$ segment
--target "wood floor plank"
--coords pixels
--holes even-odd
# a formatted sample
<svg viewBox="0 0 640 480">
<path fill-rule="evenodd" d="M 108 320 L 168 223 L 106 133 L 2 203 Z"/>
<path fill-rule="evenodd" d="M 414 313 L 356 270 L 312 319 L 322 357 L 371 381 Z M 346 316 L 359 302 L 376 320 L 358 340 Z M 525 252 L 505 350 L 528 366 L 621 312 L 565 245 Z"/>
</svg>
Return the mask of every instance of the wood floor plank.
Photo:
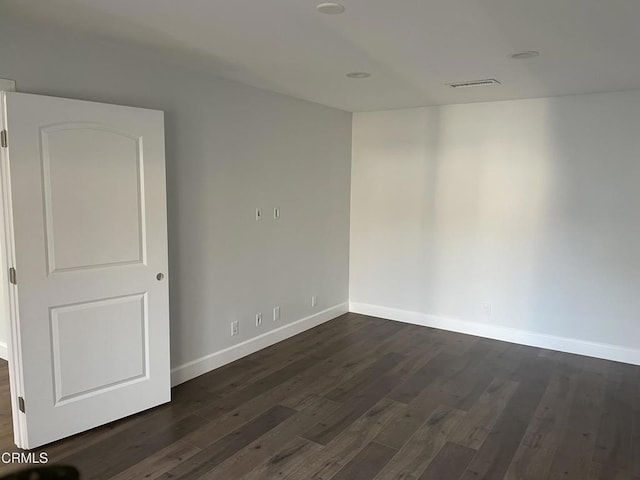
<svg viewBox="0 0 640 480">
<path fill-rule="evenodd" d="M 588 480 L 633 480 L 633 478 L 628 470 L 622 469 L 610 464 L 608 465 L 604 465 L 594 462 L 593 461 L 590 467 Z"/>
<path fill-rule="evenodd" d="M 402 412 L 394 421 L 387 424 L 373 440 L 379 443 L 386 445 L 399 450 L 411 437 L 415 432 L 434 412 L 439 406 L 447 403 L 445 398 L 439 390 L 437 386 L 432 384 L 432 388 L 428 387 L 419 395 L 403 408 Z"/>
<path fill-rule="evenodd" d="M 284 399 L 282 404 L 294 408 L 309 395 L 324 395 L 332 389 L 345 382 L 350 382 L 364 370 L 370 367 L 380 359 L 380 355 L 390 354 L 399 341 L 406 339 L 405 332 L 407 328 L 391 334 L 382 340 L 374 340 L 366 338 L 354 343 L 351 348 L 340 351 L 321 362 L 317 366 L 307 370 L 301 374 L 301 383 L 305 385 L 298 388 Z M 371 348 L 376 349 L 377 355 L 371 355 Z"/>
<path fill-rule="evenodd" d="M 367 362 L 357 362 L 363 354 L 361 353 L 354 357 L 351 349 L 338 352 L 332 357 L 335 360 L 322 362 L 289 379 L 283 376 L 283 383 L 265 391 L 242 403 L 234 410 L 227 411 L 234 404 L 228 401 L 221 404 L 212 402 L 205 410 L 216 412 L 214 420 L 206 424 L 186 437 L 185 441 L 201 448 L 205 448 L 249 420 L 251 420 L 270 408 L 278 404 L 293 408 L 300 409 L 300 404 L 315 396 L 322 390 L 327 388 L 327 380 L 331 380 L 329 385 L 333 386 L 341 380 L 350 377 L 352 371 L 358 372 L 362 364 L 367 365 Z M 371 346 L 367 343 L 356 342 L 356 346 Z M 217 415 L 221 410 L 227 412 L 219 416 Z M 364 342 L 372 342 L 369 338 Z M 372 362 L 377 358 L 374 355 Z"/>
<path fill-rule="evenodd" d="M 507 415 L 503 415 L 489 435 L 479 450 L 478 453 L 461 478 L 468 480 L 476 478 L 481 478 L 489 480 L 502 480 L 512 460 L 512 458 L 527 427 L 527 421 L 520 417 Z"/>
<path fill-rule="evenodd" d="M 477 401 L 468 411 L 464 419 L 452 433 L 450 437 L 450 441 L 462 446 L 478 450 L 484 442 L 518 386 L 518 383 L 511 380 L 501 379 L 494 379 Z"/>
<path fill-rule="evenodd" d="M 323 395 L 329 399 L 340 402 L 344 402 L 352 399 L 356 397 L 371 384 L 372 380 L 376 379 L 385 374 L 406 357 L 398 353 L 391 352 L 385 354 L 378 359 L 374 364 L 355 375 Z"/>
<path fill-rule="evenodd" d="M 552 362 L 536 357 L 524 364 L 519 370 L 522 377 L 516 390 L 509 400 L 502 413 L 465 472 L 461 479 L 467 480 L 481 478 L 488 480 L 502 480 L 508 468 L 532 417 L 547 387 L 551 372 Z"/>
<path fill-rule="evenodd" d="M 418 480 L 458 480 L 464 472 L 476 453 L 476 450 L 449 442 L 447 442 L 438 453 Z"/>
<path fill-rule="evenodd" d="M 285 478 L 294 471 L 298 469 L 310 459 L 315 458 L 320 454 L 322 447 L 315 443 L 299 437 L 295 437 L 292 441 L 285 445 L 283 449 L 255 468 L 241 479 L 244 480 L 260 480 L 281 478 Z"/>
<path fill-rule="evenodd" d="M 590 372 L 580 372 L 575 397 L 570 409 L 567 420 L 567 427 L 562 435 L 559 445 L 550 468 L 549 480 L 581 480 L 588 477 L 591 461 L 596 439 L 605 393 L 606 378 L 604 375 Z"/>
<path fill-rule="evenodd" d="M 204 449 L 240 426 L 252 420 L 277 405 L 281 405 L 284 399 L 300 390 L 305 385 L 304 378 L 296 376 L 250 399 L 240 404 L 236 408 L 225 413 L 208 422 L 203 422 L 202 426 L 185 437 L 184 441 Z M 230 408 L 232 404 L 224 403 Z"/>
<path fill-rule="evenodd" d="M 470 394 L 475 386 L 476 378 L 462 373 L 467 367 L 472 367 L 479 364 L 482 359 L 494 348 L 496 342 L 485 339 L 476 339 L 462 355 L 453 355 L 446 353 L 440 353 L 438 349 L 434 355 L 430 356 L 425 364 L 389 394 L 390 398 L 403 403 L 409 403 L 427 387 L 436 382 L 446 385 L 450 394 L 457 394 L 458 399 Z M 473 379 L 474 384 L 470 389 L 465 380 Z M 484 376 L 487 386 L 491 379 L 489 376 Z"/>
<path fill-rule="evenodd" d="M 467 411 L 471 408 L 493 380 L 493 373 L 480 362 L 475 364 L 471 364 L 467 366 L 443 385 L 443 390 L 448 398 L 452 406 L 458 409 Z"/>
<path fill-rule="evenodd" d="M 636 387 L 632 399 L 633 410 L 632 425 L 632 451 L 633 463 L 631 469 L 633 475 L 640 478 L 640 368 L 636 371 L 635 382 Z"/>
<path fill-rule="evenodd" d="M 459 356 L 468 352 L 478 339 L 477 337 L 460 333 L 436 329 L 430 329 L 430 333 L 434 341 L 442 344 L 448 353 Z"/>
<path fill-rule="evenodd" d="M 381 398 L 387 394 L 432 358 L 432 352 L 426 351 L 408 358 L 396 357 L 398 361 L 396 365 L 386 372 L 384 376 L 380 377 L 373 375 L 368 379 L 369 385 L 364 380 L 359 382 L 356 388 L 350 389 L 349 397 L 332 418 L 316 425 L 302 436 L 308 439 L 324 445 L 341 432 L 347 425 L 360 416 Z"/>
<path fill-rule="evenodd" d="M 177 441 L 125 470 L 114 476 L 111 480 L 139 480 L 144 478 L 146 480 L 154 480 L 178 465 L 187 459 L 194 456 L 202 450 L 182 441 Z"/>
<path fill-rule="evenodd" d="M 326 445 L 328 443 L 348 427 L 352 423 L 370 409 L 396 385 L 396 380 L 392 377 L 384 377 L 374 382 L 354 399 L 341 407 L 330 418 L 316 424 L 301 436 L 322 445 Z"/>
<path fill-rule="evenodd" d="M 301 359 L 285 367 L 270 374 L 258 381 L 242 389 L 220 398 L 199 410 L 194 413 L 212 421 L 237 408 L 237 406 L 249 401 L 262 394 L 286 382 L 291 378 L 305 370 L 312 367 L 319 361 L 319 357 L 308 356 Z"/>
<path fill-rule="evenodd" d="M 328 343 L 319 345 L 314 349 L 310 350 L 308 355 L 275 371 L 246 387 L 231 393 L 194 412 L 199 415 L 211 420 L 215 419 L 234 409 L 239 405 L 270 389 L 274 388 L 306 370 L 312 368 L 319 362 L 352 345 L 355 340 L 363 337 L 375 339 L 382 335 L 387 336 L 399 330 L 403 326 L 392 322 L 377 325 L 377 326 L 361 333 L 355 332 Z"/>
<path fill-rule="evenodd" d="M 99 479 L 110 478 L 172 444 L 179 440 L 203 423 L 203 419 L 194 415 L 190 415 L 174 423 L 149 424 L 143 429 L 132 428 L 124 431 L 92 445 L 87 448 L 65 458 L 64 462 L 78 468 L 82 479 Z"/>
<path fill-rule="evenodd" d="M 297 388 L 282 399 L 281 404 L 295 409 L 299 409 L 299 405 L 305 401 L 308 397 L 320 395 L 355 376 L 375 362 L 375 356 L 373 359 L 369 356 L 364 356 L 359 360 L 356 355 L 351 355 L 340 361 L 324 362 L 315 367 L 304 372 L 292 380 L 293 383 L 297 384 Z"/>
<path fill-rule="evenodd" d="M 523 362 L 530 360 L 531 358 L 540 354 L 540 349 L 530 347 L 518 344 L 504 343 L 502 349 L 496 348 L 492 354 L 488 355 L 482 363 L 492 372 L 494 377 L 507 379 L 512 378 L 513 373 L 521 366 Z"/>
<path fill-rule="evenodd" d="M 624 364 L 613 364 L 607 379 L 604 402 L 593 455 L 593 461 L 605 465 L 612 465 L 625 470 L 631 470 L 633 461 L 632 438 L 633 424 L 628 420 L 633 417 L 632 400 L 635 387 L 633 375 L 635 371 L 634 367 Z"/>
<path fill-rule="evenodd" d="M 393 337 L 385 346 L 385 351 L 400 353 L 407 356 L 418 355 L 424 355 L 425 352 L 430 352 L 432 358 L 436 355 L 446 343 L 442 337 L 435 336 L 432 329 L 428 329 L 414 325 L 407 325 L 403 331 Z"/>
<path fill-rule="evenodd" d="M 395 454 L 396 450 L 386 446 L 371 442 L 362 450 L 348 463 L 332 477 L 332 480 L 371 480 L 382 469 Z"/>
<path fill-rule="evenodd" d="M 249 402 L 240 406 L 239 408 L 211 421 L 204 419 L 200 426 L 184 437 L 183 441 L 200 449 L 204 449 L 239 428 L 246 423 L 253 420 L 278 404 L 277 400 L 267 391 L 267 395 L 258 397 L 255 401 Z"/>
<path fill-rule="evenodd" d="M 50 462 L 63 463 L 73 462 L 74 456 L 81 455 L 85 452 L 91 452 L 107 448 L 113 443 L 120 444 L 124 442 L 144 442 L 144 435 L 152 435 L 160 429 L 166 428 L 191 415 L 192 406 L 203 405 L 213 397 L 203 389 L 197 389 L 191 392 L 189 396 L 181 394 L 175 394 L 175 388 L 172 392 L 172 402 L 131 416 L 45 446 L 38 448 L 36 452 L 47 452 Z M 204 419 L 200 419 L 200 424 L 205 423 Z"/>
<path fill-rule="evenodd" d="M 399 402 L 408 404 L 433 382 L 445 375 L 449 372 L 451 367 L 458 358 L 457 356 L 444 352 L 436 355 L 436 356 L 388 395 L 390 398 Z"/>
<path fill-rule="evenodd" d="M 451 433 L 464 416 L 465 412 L 443 405 L 436 409 L 432 415 L 416 431 L 392 459 L 378 474 L 374 479 L 379 480 L 398 480 L 410 478 L 418 478 L 424 471 L 445 444 Z"/>
<path fill-rule="evenodd" d="M 257 439 L 201 477 L 203 479 L 211 479 L 222 478 L 237 479 L 246 475 L 258 465 L 262 464 L 270 457 L 278 452 L 290 439 L 295 437 L 315 423 L 335 411 L 341 405 L 328 399 L 321 397 L 315 397 L 313 402 L 307 402 L 306 406 L 302 411 L 298 411 L 293 415 Z"/>
<path fill-rule="evenodd" d="M 11 394 L 8 381 L 9 374 L 8 369 L 8 362 L 0 360 L 0 448 L 2 452 L 8 451 L 13 449 L 12 411 L 11 406 Z"/>
<path fill-rule="evenodd" d="M 505 476 L 505 480 L 534 480 L 547 478 L 554 457 L 560 442 L 563 433 L 567 427 L 567 416 L 572 404 L 577 386 L 577 379 L 573 376 L 567 374 L 563 368 L 556 368 L 552 376 L 548 386 L 516 452 Z"/>
<path fill-rule="evenodd" d="M 286 407 L 276 406 L 237 430 L 227 435 L 210 446 L 184 461 L 159 478 L 166 480 L 176 478 L 183 480 L 196 480 L 248 445 L 296 413 L 295 411 Z"/>
<path fill-rule="evenodd" d="M 383 398 L 362 416 L 352 423 L 314 456 L 294 469 L 283 479 L 292 480 L 306 479 L 321 480 L 329 480 L 377 435 L 382 428 L 391 421 L 395 420 L 405 406 L 387 398 Z"/>
</svg>

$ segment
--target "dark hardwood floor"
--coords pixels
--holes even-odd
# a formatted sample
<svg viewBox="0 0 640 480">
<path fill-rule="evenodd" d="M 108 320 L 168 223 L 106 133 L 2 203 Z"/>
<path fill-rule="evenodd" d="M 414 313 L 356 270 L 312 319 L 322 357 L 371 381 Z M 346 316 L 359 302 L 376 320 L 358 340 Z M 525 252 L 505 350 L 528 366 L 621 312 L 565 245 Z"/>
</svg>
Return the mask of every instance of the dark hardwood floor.
<svg viewBox="0 0 640 480">
<path fill-rule="evenodd" d="M 53 462 L 78 466 L 84 479 L 161 479 L 418 480 L 519 479 L 640 480 L 640 367 L 544 350 L 352 314 L 347 315 L 174 388 L 172 403 L 41 448 Z M 0 451 L 15 451 L 12 445 L 6 363 L 0 372 Z M 13 467 L 0 464 L 3 474 Z"/>
</svg>

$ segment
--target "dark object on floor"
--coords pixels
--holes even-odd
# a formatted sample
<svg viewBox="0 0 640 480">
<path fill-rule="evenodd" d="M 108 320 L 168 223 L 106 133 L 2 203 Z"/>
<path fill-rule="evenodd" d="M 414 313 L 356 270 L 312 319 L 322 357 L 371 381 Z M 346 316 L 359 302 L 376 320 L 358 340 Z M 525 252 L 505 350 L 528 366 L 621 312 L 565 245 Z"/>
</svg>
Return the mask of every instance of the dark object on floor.
<svg viewBox="0 0 640 480">
<path fill-rule="evenodd" d="M 42 467 L 30 468 L 1 477 L 0 480 L 79 480 L 80 478 L 78 470 L 76 468 L 68 466 L 50 466 L 46 467 Z"/>
</svg>

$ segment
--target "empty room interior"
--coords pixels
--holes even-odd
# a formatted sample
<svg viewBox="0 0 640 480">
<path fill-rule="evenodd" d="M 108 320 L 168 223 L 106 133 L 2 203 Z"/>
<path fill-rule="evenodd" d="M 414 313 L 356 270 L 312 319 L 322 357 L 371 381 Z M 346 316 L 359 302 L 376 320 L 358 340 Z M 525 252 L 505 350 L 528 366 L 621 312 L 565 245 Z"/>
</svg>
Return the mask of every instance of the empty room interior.
<svg viewBox="0 0 640 480">
<path fill-rule="evenodd" d="M 342 0 L 332 4 L 311 0 L 0 0 L 0 479 L 433 480 L 640 480 L 640 3 L 636 0 Z"/>
</svg>

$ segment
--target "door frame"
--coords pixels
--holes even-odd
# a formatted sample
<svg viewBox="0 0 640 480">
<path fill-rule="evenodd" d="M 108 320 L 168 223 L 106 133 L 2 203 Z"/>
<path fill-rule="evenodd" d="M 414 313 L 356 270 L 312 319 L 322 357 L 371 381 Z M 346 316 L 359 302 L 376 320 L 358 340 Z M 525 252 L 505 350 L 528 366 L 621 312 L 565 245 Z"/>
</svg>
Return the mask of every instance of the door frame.
<svg viewBox="0 0 640 480">
<path fill-rule="evenodd" d="M 16 267 L 11 186 L 10 160 L 8 148 L 0 148 L 0 247 L 4 268 L 0 268 L 0 284 L 5 285 L 1 292 L 5 297 L 5 317 L 7 321 L 7 357 L 10 382 L 10 392 L 15 445 L 21 448 L 26 444 L 26 430 L 25 419 L 19 408 L 18 398 L 23 396 L 21 356 L 21 345 L 19 337 L 19 318 L 17 285 L 11 284 L 9 280 L 9 268 Z M 5 92 L 0 92 L 0 103 L 2 111 L 0 113 L 0 130 L 8 130 L 6 102 L 6 96 Z"/>
<path fill-rule="evenodd" d="M 0 322 L 4 322 L 4 336 L 3 340 L 5 343 L 4 347 L 0 347 L 4 349 L 1 358 L 8 362 L 9 358 L 8 347 L 9 339 L 10 335 L 9 330 L 9 300 L 7 272 L 5 254 L 5 243 L 3 225 L 4 219 L 2 195 L 3 189 L 0 182 L 0 274 L 0 297 L 2 297 L 2 308 L 0 308 Z M 15 81 L 13 80 L 0 78 L 0 91 L 11 92 L 15 92 Z M 0 126 L 3 125 L 2 102 L 0 98 Z"/>
</svg>

